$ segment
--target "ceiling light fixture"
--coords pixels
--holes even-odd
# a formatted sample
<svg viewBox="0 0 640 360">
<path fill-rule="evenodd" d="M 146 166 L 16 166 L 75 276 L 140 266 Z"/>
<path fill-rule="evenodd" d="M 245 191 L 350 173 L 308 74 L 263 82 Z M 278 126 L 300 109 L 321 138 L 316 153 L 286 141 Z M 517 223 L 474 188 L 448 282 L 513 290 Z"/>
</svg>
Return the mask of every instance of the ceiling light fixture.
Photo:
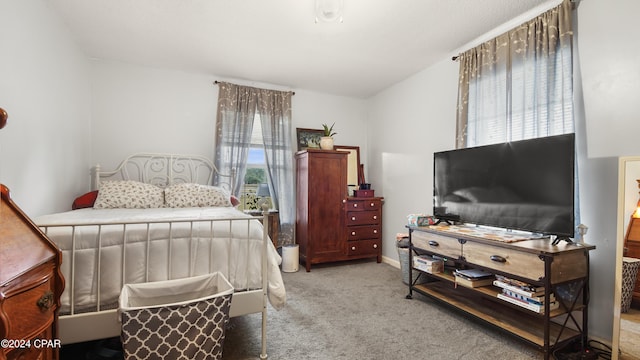
<svg viewBox="0 0 640 360">
<path fill-rule="evenodd" d="M 315 22 L 339 23 L 343 23 L 343 10 L 344 0 L 315 0 Z"/>
</svg>

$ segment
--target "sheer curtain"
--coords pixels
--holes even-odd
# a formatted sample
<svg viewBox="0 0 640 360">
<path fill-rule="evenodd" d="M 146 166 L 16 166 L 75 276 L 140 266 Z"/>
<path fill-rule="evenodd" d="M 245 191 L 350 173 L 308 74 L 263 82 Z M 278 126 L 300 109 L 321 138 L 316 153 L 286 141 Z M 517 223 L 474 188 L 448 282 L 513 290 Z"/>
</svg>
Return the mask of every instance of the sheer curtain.
<svg viewBox="0 0 640 360">
<path fill-rule="evenodd" d="M 459 86 L 458 94 L 456 147 L 460 148 L 562 134 L 575 132 L 573 102 L 573 32 L 572 28 L 573 6 L 570 0 L 564 0 L 560 5 L 517 27 L 460 55 Z M 576 225 L 580 223 L 578 188 L 578 164 L 576 158 L 574 196 Z"/>
<path fill-rule="evenodd" d="M 293 164 L 291 126 L 291 92 L 260 89 L 258 93 L 258 111 L 261 120 L 263 140 L 264 142 L 270 191 L 273 201 L 279 211 L 280 228 L 279 235 L 279 242 L 283 244 L 293 244 L 294 235 L 295 211 Z"/>
<path fill-rule="evenodd" d="M 457 133 L 456 144 L 458 148 L 574 132 L 573 107 L 572 26 L 572 3 L 566 0 L 562 4 L 519 26 L 512 30 L 463 53 L 459 56 L 460 66 L 457 117 Z"/>
<path fill-rule="evenodd" d="M 294 240 L 295 208 L 294 194 L 293 159 L 291 140 L 291 92 L 269 90 L 220 82 L 216 128 L 216 153 L 214 159 L 215 164 L 221 173 L 231 173 L 235 168 L 236 178 L 232 188 L 232 194 L 239 196 L 243 185 L 254 120 L 257 111 L 260 116 L 271 198 L 279 213 L 280 227 L 278 244 L 292 244 Z"/>
<path fill-rule="evenodd" d="M 216 126 L 216 137 L 214 163 L 221 174 L 230 174 L 235 171 L 235 177 L 234 182 L 231 186 L 231 194 L 239 196 L 243 184 L 251 137 L 257 102 L 257 93 L 251 88 L 228 83 L 220 82 Z M 216 178 L 216 183 L 222 182 L 226 179 Z"/>
</svg>

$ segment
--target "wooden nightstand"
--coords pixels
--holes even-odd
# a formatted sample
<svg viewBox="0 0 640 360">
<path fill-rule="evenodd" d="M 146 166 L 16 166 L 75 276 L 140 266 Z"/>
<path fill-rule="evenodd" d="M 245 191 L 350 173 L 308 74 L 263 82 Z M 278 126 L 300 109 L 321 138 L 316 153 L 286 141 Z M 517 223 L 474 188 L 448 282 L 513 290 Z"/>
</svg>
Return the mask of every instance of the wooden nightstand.
<svg viewBox="0 0 640 360">
<path fill-rule="evenodd" d="M 269 210 L 268 213 L 267 218 L 269 222 L 268 227 L 269 225 L 269 236 L 271 239 L 273 244 L 277 249 L 280 245 L 278 240 L 279 228 L 279 214 L 278 210 Z M 258 217 L 262 220 L 262 212 L 258 210 L 253 210 L 249 211 L 244 212 L 253 216 Z"/>
</svg>

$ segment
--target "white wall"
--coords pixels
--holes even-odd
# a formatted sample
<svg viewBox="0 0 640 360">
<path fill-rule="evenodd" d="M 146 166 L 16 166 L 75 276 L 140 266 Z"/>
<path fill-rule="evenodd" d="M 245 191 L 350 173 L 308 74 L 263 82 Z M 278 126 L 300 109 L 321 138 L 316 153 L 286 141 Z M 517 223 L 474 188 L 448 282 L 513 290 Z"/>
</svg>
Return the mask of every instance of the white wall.
<svg viewBox="0 0 640 360">
<path fill-rule="evenodd" d="M 414 213 L 432 214 L 433 178 L 433 152 L 453 148 L 455 135 L 457 84 L 458 65 L 450 60 L 444 60 L 371 98 L 369 104 L 369 117 L 367 131 L 367 156 L 370 160 L 369 180 L 380 195 L 384 196 L 383 255 L 392 258 L 397 258 L 397 251 L 395 247 L 395 233 L 406 232 L 407 215 Z"/>
<path fill-rule="evenodd" d="M 0 0 L 0 85 L 0 106 L 9 113 L 8 125 L 0 131 L 0 181 L 9 187 L 13 200 L 30 216 L 70 209 L 72 200 L 84 185 L 89 183 L 88 167 L 90 156 L 88 151 L 91 101 L 87 65 L 84 54 L 73 43 L 67 29 L 43 1 L 26 1 Z"/>
<path fill-rule="evenodd" d="M 93 60 L 91 68 L 93 102 L 92 113 L 93 132 L 92 136 L 93 160 L 106 169 L 116 166 L 127 155 L 137 152 L 166 152 L 203 155 L 212 158 L 214 149 L 214 132 L 217 106 L 218 88 L 214 83 L 217 76 L 143 67 L 127 64 Z M 365 146 L 365 134 L 362 129 L 366 116 L 366 101 L 296 89 L 292 100 L 293 136 L 296 127 L 321 129 L 323 123 L 334 124 L 338 133 L 335 137 L 336 144 Z M 237 82 L 245 85 L 277 89 L 277 86 Z"/>
</svg>

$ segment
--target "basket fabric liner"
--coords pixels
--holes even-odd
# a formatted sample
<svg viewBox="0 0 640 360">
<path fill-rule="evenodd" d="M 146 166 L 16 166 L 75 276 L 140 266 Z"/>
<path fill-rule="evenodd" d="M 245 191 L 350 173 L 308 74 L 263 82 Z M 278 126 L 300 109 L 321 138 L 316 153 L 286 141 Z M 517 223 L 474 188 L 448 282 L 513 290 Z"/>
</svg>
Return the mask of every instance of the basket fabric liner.
<svg viewBox="0 0 640 360">
<path fill-rule="evenodd" d="M 122 340 L 126 359 L 221 359 L 225 332 L 229 317 L 229 309 L 234 289 L 220 272 L 191 278 L 135 284 L 124 285 L 120 298 L 120 309 L 122 320 Z"/>
</svg>

